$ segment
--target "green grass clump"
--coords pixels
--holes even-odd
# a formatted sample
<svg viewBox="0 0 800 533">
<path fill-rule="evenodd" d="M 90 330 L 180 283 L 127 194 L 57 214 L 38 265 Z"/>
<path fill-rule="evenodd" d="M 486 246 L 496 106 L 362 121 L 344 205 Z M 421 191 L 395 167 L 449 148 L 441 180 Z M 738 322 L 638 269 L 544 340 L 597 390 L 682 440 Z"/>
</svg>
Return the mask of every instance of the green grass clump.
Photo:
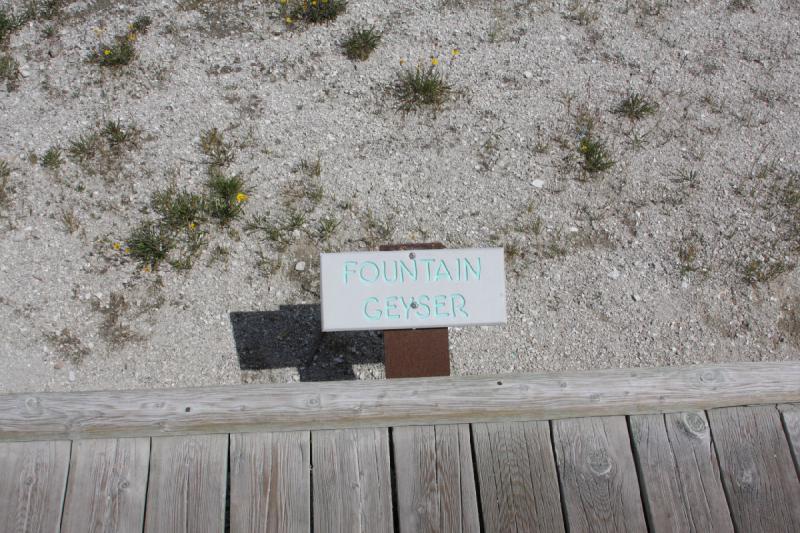
<svg viewBox="0 0 800 533">
<path fill-rule="evenodd" d="M 12 91 L 16 88 L 19 77 L 19 66 L 16 60 L 9 55 L 2 55 L 0 58 L 0 80 L 5 81 L 7 90 Z"/>
<path fill-rule="evenodd" d="M 150 221 L 145 221 L 135 228 L 126 242 L 127 249 L 130 256 L 136 259 L 143 265 L 148 266 L 151 270 L 156 270 L 159 264 L 165 260 L 174 246 L 174 242 L 172 234 L 165 228 Z"/>
<path fill-rule="evenodd" d="M 55 170 L 59 168 L 63 162 L 61 150 L 57 147 L 53 146 L 46 151 L 41 160 L 41 165 L 45 168 L 52 170 Z"/>
<path fill-rule="evenodd" d="M 81 135 L 78 139 L 71 141 L 68 150 L 68 155 L 73 161 L 80 162 L 84 162 L 94 158 L 96 155 L 100 147 L 100 136 L 96 133 L 88 133 L 90 134 Z"/>
<path fill-rule="evenodd" d="M 614 110 L 614 113 L 627 117 L 632 122 L 653 114 L 657 111 L 658 105 L 647 97 L 635 92 L 629 92 L 617 106 Z"/>
<path fill-rule="evenodd" d="M 438 111 L 452 92 L 452 88 L 445 79 L 443 74 L 432 65 L 425 69 L 419 68 L 406 70 L 401 72 L 394 86 L 394 93 L 399 102 L 397 109 L 405 114 L 409 112 L 427 108 L 432 109 L 434 113 Z"/>
<path fill-rule="evenodd" d="M 10 197 L 9 181 L 11 170 L 7 162 L 0 160 L 0 206 L 4 207 L 8 205 Z"/>
<path fill-rule="evenodd" d="M 93 61 L 102 66 L 113 67 L 128 65 L 134 58 L 136 54 L 134 43 L 129 37 L 134 34 L 130 34 L 125 36 L 115 38 L 113 43 L 102 43 L 92 55 Z"/>
<path fill-rule="evenodd" d="M 5 42 L 17 27 L 16 21 L 12 13 L 0 7 L 0 45 L 4 44 Z"/>
<path fill-rule="evenodd" d="M 178 191 L 175 186 L 171 186 L 163 191 L 156 192 L 151 199 L 151 205 L 154 211 L 160 215 L 167 226 L 174 230 L 191 227 L 205 220 L 205 213 L 206 201 L 202 196 L 184 191 Z"/>
<path fill-rule="evenodd" d="M 129 29 L 130 33 L 135 34 L 146 34 L 149 28 L 152 23 L 152 19 L 148 16 L 139 16 L 129 25 Z"/>
<path fill-rule="evenodd" d="M 288 16 L 285 21 L 290 24 L 296 21 L 300 21 L 313 24 L 330 22 L 334 20 L 346 10 L 347 0 L 299 0 L 294 2 L 288 10 Z"/>
<path fill-rule="evenodd" d="M 221 171 L 212 171 L 207 184 L 209 188 L 209 192 L 207 208 L 209 215 L 217 220 L 222 225 L 226 225 L 231 221 L 238 217 L 243 211 L 244 204 L 248 198 L 246 191 L 247 187 L 242 178 L 238 175 L 230 176 L 225 176 Z"/>
<path fill-rule="evenodd" d="M 224 134 L 215 127 L 201 132 L 200 141 L 200 146 L 201 150 L 209 159 L 209 164 L 212 170 L 226 165 L 234 161 L 234 153 L 232 145 L 224 140 Z"/>
<path fill-rule="evenodd" d="M 767 282 L 771 281 L 782 274 L 793 270 L 795 266 L 784 262 L 780 260 L 769 260 L 753 259 L 744 266 L 744 280 L 751 284 Z"/>
<path fill-rule="evenodd" d="M 578 150 L 583 158 L 581 165 L 582 169 L 590 174 L 594 174 L 602 172 L 611 168 L 616 163 L 611 157 L 605 144 L 602 140 L 598 140 L 589 135 L 580 140 Z"/>
<path fill-rule="evenodd" d="M 346 56 L 352 60 L 365 61 L 380 42 L 381 34 L 376 31 L 374 27 L 362 28 L 352 29 L 346 40 L 342 43 L 342 47 Z"/>
<path fill-rule="evenodd" d="M 139 131 L 135 126 L 130 125 L 126 127 L 122 125 L 119 121 L 108 121 L 101 131 L 102 136 L 103 136 L 111 149 L 118 149 L 123 145 L 134 141 Z"/>
</svg>

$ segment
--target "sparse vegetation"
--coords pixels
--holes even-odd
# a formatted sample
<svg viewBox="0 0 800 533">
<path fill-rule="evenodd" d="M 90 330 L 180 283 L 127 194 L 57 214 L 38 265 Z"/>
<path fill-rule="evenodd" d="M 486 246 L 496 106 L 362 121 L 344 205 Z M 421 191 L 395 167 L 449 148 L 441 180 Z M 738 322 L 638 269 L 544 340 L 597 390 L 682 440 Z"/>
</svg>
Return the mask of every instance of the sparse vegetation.
<svg viewBox="0 0 800 533">
<path fill-rule="evenodd" d="M 157 269 L 160 263 L 167 259 L 169 252 L 174 248 L 174 238 L 169 230 L 151 221 L 145 221 L 135 228 L 126 242 L 127 249 L 130 256 L 137 260 L 143 265 L 153 270 Z"/>
<path fill-rule="evenodd" d="M 227 176 L 219 171 L 213 171 L 207 183 L 210 190 L 208 201 L 208 212 L 210 216 L 218 220 L 221 225 L 226 225 L 231 221 L 238 217 L 242 212 L 244 205 L 248 198 L 246 185 L 241 177 L 237 175 Z"/>
<path fill-rule="evenodd" d="M 381 34 L 372 27 L 367 28 L 353 28 L 348 36 L 342 44 L 345 55 L 352 60 L 365 61 L 380 42 Z"/>
<path fill-rule="evenodd" d="M 11 170 L 8 164 L 4 161 L 0 159 L 0 207 L 4 207 L 8 206 L 10 193 L 9 180 Z"/>
<path fill-rule="evenodd" d="M 644 95 L 634 92 L 629 92 L 615 108 L 614 113 L 624 116 L 633 122 L 644 118 L 655 113 L 658 109 L 658 105 Z"/>
<path fill-rule="evenodd" d="M 325 23 L 334 20 L 346 10 L 347 4 L 346 0 L 294 0 L 288 3 L 280 2 L 284 6 L 285 20 L 289 25 L 299 21 L 312 24 Z"/>
<path fill-rule="evenodd" d="M 611 157 L 604 141 L 587 136 L 580 140 L 578 150 L 583 158 L 581 166 L 584 171 L 590 174 L 596 174 L 609 169 L 616 163 Z"/>
<path fill-rule="evenodd" d="M 232 163 L 234 159 L 234 153 L 232 145 L 225 141 L 223 133 L 215 127 L 201 133 L 200 140 L 200 146 L 201 150 L 209 159 L 209 164 L 212 170 L 216 167 L 221 167 Z"/>
<path fill-rule="evenodd" d="M 118 121 L 108 121 L 102 130 L 101 133 L 112 150 L 118 149 L 125 144 L 131 143 L 135 140 L 139 133 L 138 129 L 135 125 L 124 126 Z"/>
<path fill-rule="evenodd" d="M 127 65 L 133 60 L 136 54 L 134 43 L 133 34 L 129 34 L 122 36 L 118 36 L 111 42 L 101 43 L 95 52 L 92 54 L 91 59 L 96 63 L 102 66 L 109 67 L 115 67 Z"/>
<path fill-rule="evenodd" d="M 399 73 L 398 78 L 394 86 L 394 94 L 399 102 L 398 110 L 405 114 L 427 108 L 432 110 L 434 114 L 440 110 L 453 91 L 441 71 L 437 70 L 433 64 L 427 68 L 418 67 L 414 69 L 407 69 Z"/>
<path fill-rule="evenodd" d="M 789 264 L 780 259 L 762 258 L 757 258 L 751 260 L 745 264 L 744 271 L 744 277 L 745 281 L 751 284 L 768 282 L 771 281 L 780 275 L 794 269 L 794 265 Z"/>
<path fill-rule="evenodd" d="M 16 89 L 19 76 L 19 66 L 16 60 L 9 55 L 0 55 L 0 80 L 4 81 L 6 85 L 6 90 L 10 92 Z"/>
<path fill-rule="evenodd" d="M 76 232 L 80 227 L 80 223 L 77 217 L 72 209 L 64 209 L 61 214 L 61 221 L 66 232 L 71 234 Z"/>
<path fill-rule="evenodd" d="M 94 158 L 99 150 L 100 140 L 100 136 L 96 133 L 82 134 L 76 139 L 70 142 L 70 146 L 68 150 L 68 154 L 73 161 L 80 162 L 84 162 Z"/>
<path fill-rule="evenodd" d="M 63 162 L 61 150 L 57 147 L 53 146 L 48 149 L 42 157 L 41 161 L 41 165 L 45 168 L 51 170 L 56 170 L 60 167 Z"/>
<path fill-rule="evenodd" d="M 45 336 L 48 343 L 65 359 L 73 364 L 78 365 L 82 363 L 84 358 L 90 354 L 90 350 L 82 343 L 78 337 L 67 328 L 63 328 L 60 332 L 47 334 Z"/>
<path fill-rule="evenodd" d="M 178 190 L 175 186 L 171 186 L 165 190 L 154 193 L 151 201 L 151 205 L 154 211 L 161 216 L 164 224 L 174 231 L 187 228 L 205 220 L 206 199 L 197 194 Z"/>
</svg>

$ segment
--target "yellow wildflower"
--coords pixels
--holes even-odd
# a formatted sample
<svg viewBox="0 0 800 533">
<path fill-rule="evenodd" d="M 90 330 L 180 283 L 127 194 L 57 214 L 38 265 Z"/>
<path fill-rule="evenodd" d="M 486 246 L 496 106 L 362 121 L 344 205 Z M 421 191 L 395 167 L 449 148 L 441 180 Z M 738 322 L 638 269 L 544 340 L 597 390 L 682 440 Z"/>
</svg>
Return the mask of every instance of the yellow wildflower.
<svg viewBox="0 0 800 533">
<path fill-rule="evenodd" d="M 113 249 L 119 251 L 121 247 L 121 244 L 118 242 L 114 242 L 112 245 Z"/>
<path fill-rule="evenodd" d="M 128 40 L 132 42 L 136 40 L 137 37 L 135 33 L 129 33 L 127 37 Z"/>
<path fill-rule="evenodd" d="M 192 222 L 189 225 L 189 229 L 192 230 L 194 230 L 196 227 L 196 223 Z"/>
<path fill-rule="evenodd" d="M 285 21 L 288 24 L 292 24 L 293 22 L 292 18 L 291 17 L 287 17 L 286 16 Z"/>
<path fill-rule="evenodd" d="M 284 5 L 287 3 L 287 0 L 280 0 L 280 3 Z"/>
<path fill-rule="evenodd" d="M 317 4 L 317 0 L 312 0 L 311 4 L 312 6 L 316 6 Z"/>
<path fill-rule="evenodd" d="M 460 50 L 456 49 L 453 49 L 451 53 L 453 55 L 451 56 L 456 56 L 460 55 Z"/>
<path fill-rule="evenodd" d="M 402 58 L 399 60 L 400 64 L 401 65 L 402 65 L 407 61 L 403 58 Z"/>
<path fill-rule="evenodd" d="M 438 60 L 437 58 L 432 56 L 431 59 L 431 65 L 435 66 L 438 65 Z"/>
<path fill-rule="evenodd" d="M 125 255 L 130 253 L 130 248 L 126 247 L 124 250 Z"/>
<path fill-rule="evenodd" d="M 150 270 L 151 270 L 149 265 L 144 265 L 143 270 L 145 272 L 150 272 Z"/>
<path fill-rule="evenodd" d="M 247 194 L 246 194 L 242 192 L 238 192 L 236 196 L 236 201 L 240 203 L 246 201 L 248 198 Z"/>
<path fill-rule="evenodd" d="M 103 53 L 104 53 L 105 56 L 107 56 L 111 54 L 111 50 L 107 49 L 105 49 Z"/>
</svg>

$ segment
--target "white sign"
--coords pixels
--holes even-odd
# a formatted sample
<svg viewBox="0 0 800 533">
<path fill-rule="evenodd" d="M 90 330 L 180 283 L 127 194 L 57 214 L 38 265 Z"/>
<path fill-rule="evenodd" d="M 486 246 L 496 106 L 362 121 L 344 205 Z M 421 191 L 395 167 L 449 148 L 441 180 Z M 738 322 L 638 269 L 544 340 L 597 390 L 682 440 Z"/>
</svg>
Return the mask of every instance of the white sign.
<svg viewBox="0 0 800 533">
<path fill-rule="evenodd" d="M 504 254 L 502 248 L 484 249 L 451 249 L 321 254 L 322 331 L 424 328 L 433 328 L 454 326 L 502 324 L 506 322 Z"/>
</svg>

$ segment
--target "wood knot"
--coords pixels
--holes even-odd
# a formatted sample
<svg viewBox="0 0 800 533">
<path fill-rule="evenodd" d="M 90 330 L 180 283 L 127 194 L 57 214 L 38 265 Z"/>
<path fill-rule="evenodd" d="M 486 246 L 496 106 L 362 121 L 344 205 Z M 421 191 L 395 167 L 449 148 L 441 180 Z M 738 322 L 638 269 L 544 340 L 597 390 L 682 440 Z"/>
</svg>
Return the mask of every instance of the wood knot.
<svg viewBox="0 0 800 533">
<path fill-rule="evenodd" d="M 685 426 L 690 433 L 697 434 L 704 434 L 707 430 L 707 424 L 703 418 L 699 414 L 692 412 L 688 413 L 684 413 L 683 420 Z"/>
<path fill-rule="evenodd" d="M 611 462 L 607 454 L 604 450 L 594 450 L 589 453 L 588 460 L 589 467 L 592 472 L 597 475 L 600 476 L 608 474 L 611 470 Z"/>
</svg>

